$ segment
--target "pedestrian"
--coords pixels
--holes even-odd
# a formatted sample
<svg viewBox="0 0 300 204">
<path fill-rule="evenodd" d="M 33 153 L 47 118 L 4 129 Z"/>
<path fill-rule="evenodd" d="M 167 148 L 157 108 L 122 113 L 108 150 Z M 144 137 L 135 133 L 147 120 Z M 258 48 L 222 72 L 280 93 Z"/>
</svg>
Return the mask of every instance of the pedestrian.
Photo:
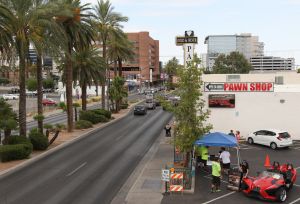
<svg viewBox="0 0 300 204">
<path fill-rule="evenodd" d="M 217 157 L 213 157 L 212 166 L 212 178 L 211 193 L 222 191 L 220 190 L 221 178 L 221 172 L 220 159 Z"/>
<path fill-rule="evenodd" d="M 207 162 L 209 157 L 208 148 L 210 147 L 206 146 L 201 146 L 201 162 L 203 165 L 205 172 L 207 169 Z"/>
<path fill-rule="evenodd" d="M 246 160 L 242 160 L 244 161 L 240 164 L 239 168 L 240 174 L 239 189 L 240 190 L 241 190 L 241 186 L 243 178 L 247 178 L 249 171 L 249 165 L 247 161 Z"/>
<path fill-rule="evenodd" d="M 240 131 L 237 130 L 235 136 L 237 140 L 238 143 L 240 139 Z"/>
<path fill-rule="evenodd" d="M 232 130 L 229 131 L 231 132 L 227 134 L 233 136 L 235 137 L 234 131 Z"/>
<path fill-rule="evenodd" d="M 165 131 L 166 135 L 164 136 L 168 137 L 171 137 L 171 127 L 169 123 L 165 126 Z"/>
<path fill-rule="evenodd" d="M 219 157 L 221 161 L 222 172 L 226 174 L 228 174 L 228 173 L 230 169 L 230 153 L 224 148 L 226 147 L 221 147 L 221 151 L 222 151 Z"/>
</svg>

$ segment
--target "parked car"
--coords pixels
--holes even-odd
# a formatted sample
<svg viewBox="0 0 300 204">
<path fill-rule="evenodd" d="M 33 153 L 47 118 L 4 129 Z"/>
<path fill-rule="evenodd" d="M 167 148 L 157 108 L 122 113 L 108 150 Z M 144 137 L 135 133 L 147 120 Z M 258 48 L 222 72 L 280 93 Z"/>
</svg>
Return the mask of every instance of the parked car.
<svg viewBox="0 0 300 204">
<path fill-rule="evenodd" d="M 15 100 L 19 99 L 19 95 L 17 94 L 3 94 L 2 98 L 5 100 Z"/>
<path fill-rule="evenodd" d="M 37 91 L 30 91 L 26 90 L 26 96 L 36 96 L 37 95 Z"/>
<path fill-rule="evenodd" d="M 42 103 L 44 106 L 51 105 L 57 105 L 57 102 L 52 99 L 44 99 L 43 98 Z"/>
<path fill-rule="evenodd" d="M 156 106 L 160 106 L 161 104 L 160 105 L 160 100 L 158 99 L 154 99 L 154 102 Z"/>
<path fill-rule="evenodd" d="M 249 134 L 246 138 L 249 144 L 253 144 L 253 143 L 269 146 L 273 149 L 276 149 L 282 147 L 288 147 L 293 145 L 293 142 L 290 135 L 287 131 L 284 131 L 272 129 L 264 129 L 262 130 L 256 131 L 252 133 Z"/>
<path fill-rule="evenodd" d="M 10 89 L 8 93 L 10 94 L 14 94 L 19 93 L 20 90 L 17 88 L 12 88 L 11 91 Z"/>
<path fill-rule="evenodd" d="M 143 105 L 136 105 L 134 108 L 134 115 L 146 115 L 147 113 L 147 108 Z"/>
</svg>

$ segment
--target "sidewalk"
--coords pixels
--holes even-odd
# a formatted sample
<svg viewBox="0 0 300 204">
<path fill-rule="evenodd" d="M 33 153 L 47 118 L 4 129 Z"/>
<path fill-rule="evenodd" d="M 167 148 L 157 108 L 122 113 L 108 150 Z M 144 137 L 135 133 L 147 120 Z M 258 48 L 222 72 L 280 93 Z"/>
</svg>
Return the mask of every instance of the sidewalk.
<svg viewBox="0 0 300 204">
<path fill-rule="evenodd" d="M 110 204 L 121 204 L 119 203 L 128 204 L 160 204 L 163 197 L 162 193 L 164 192 L 164 182 L 161 181 L 161 172 L 165 165 L 173 161 L 173 147 L 171 144 L 171 137 L 165 137 L 164 131 L 152 146 L 151 148 L 141 161 L 138 166 L 128 179 L 114 199 Z"/>
</svg>

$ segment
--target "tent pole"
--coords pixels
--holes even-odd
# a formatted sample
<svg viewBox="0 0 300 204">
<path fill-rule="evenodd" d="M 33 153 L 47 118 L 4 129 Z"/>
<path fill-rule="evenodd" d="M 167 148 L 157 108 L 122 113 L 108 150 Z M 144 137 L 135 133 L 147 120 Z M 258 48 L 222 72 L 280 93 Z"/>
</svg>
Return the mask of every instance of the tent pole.
<svg viewBox="0 0 300 204">
<path fill-rule="evenodd" d="M 238 166 L 240 165 L 240 154 L 239 149 L 240 148 L 236 147 L 237 152 Z"/>
</svg>

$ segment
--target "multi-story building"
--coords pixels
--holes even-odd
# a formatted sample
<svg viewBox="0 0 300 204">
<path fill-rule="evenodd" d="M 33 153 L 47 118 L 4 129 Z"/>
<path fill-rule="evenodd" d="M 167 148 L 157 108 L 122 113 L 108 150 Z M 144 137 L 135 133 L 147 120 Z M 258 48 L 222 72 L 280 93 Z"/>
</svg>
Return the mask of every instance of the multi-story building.
<svg viewBox="0 0 300 204">
<path fill-rule="evenodd" d="M 257 56 L 255 57 L 251 57 L 250 60 L 251 65 L 254 70 L 294 70 L 295 68 L 295 59 L 293 58 L 285 58 L 269 56 Z"/>
<path fill-rule="evenodd" d="M 154 39 L 150 37 L 149 32 L 138 32 L 136 33 L 127 33 L 128 38 L 134 45 L 134 49 L 135 55 L 133 61 L 123 62 L 123 71 L 122 73 L 125 78 L 130 79 L 134 79 L 142 83 L 146 84 L 150 82 L 156 83 L 160 78 L 159 54 L 159 41 Z"/>
<path fill-rule="evenodd" d="M 264 53 L 264 44 L 261 42 L 259 42 L 258 36 L 252 36 L 252 35 L 248 33 L 243 33 L 245 34 L 237 35 L 211 35 L 206 37 L 204 43 L 207 44 L 207 64 L 206 66 L 208 70 L 212 70 L 212 68 L 214 64 L 215 59 L 221 54 L 228 54 L 232 52 L 238 52 L 242 53 L 245 57 L 247 59 L 250 61 L 250 58 L 254 56 L 262 56 Z"/>
</svg>

